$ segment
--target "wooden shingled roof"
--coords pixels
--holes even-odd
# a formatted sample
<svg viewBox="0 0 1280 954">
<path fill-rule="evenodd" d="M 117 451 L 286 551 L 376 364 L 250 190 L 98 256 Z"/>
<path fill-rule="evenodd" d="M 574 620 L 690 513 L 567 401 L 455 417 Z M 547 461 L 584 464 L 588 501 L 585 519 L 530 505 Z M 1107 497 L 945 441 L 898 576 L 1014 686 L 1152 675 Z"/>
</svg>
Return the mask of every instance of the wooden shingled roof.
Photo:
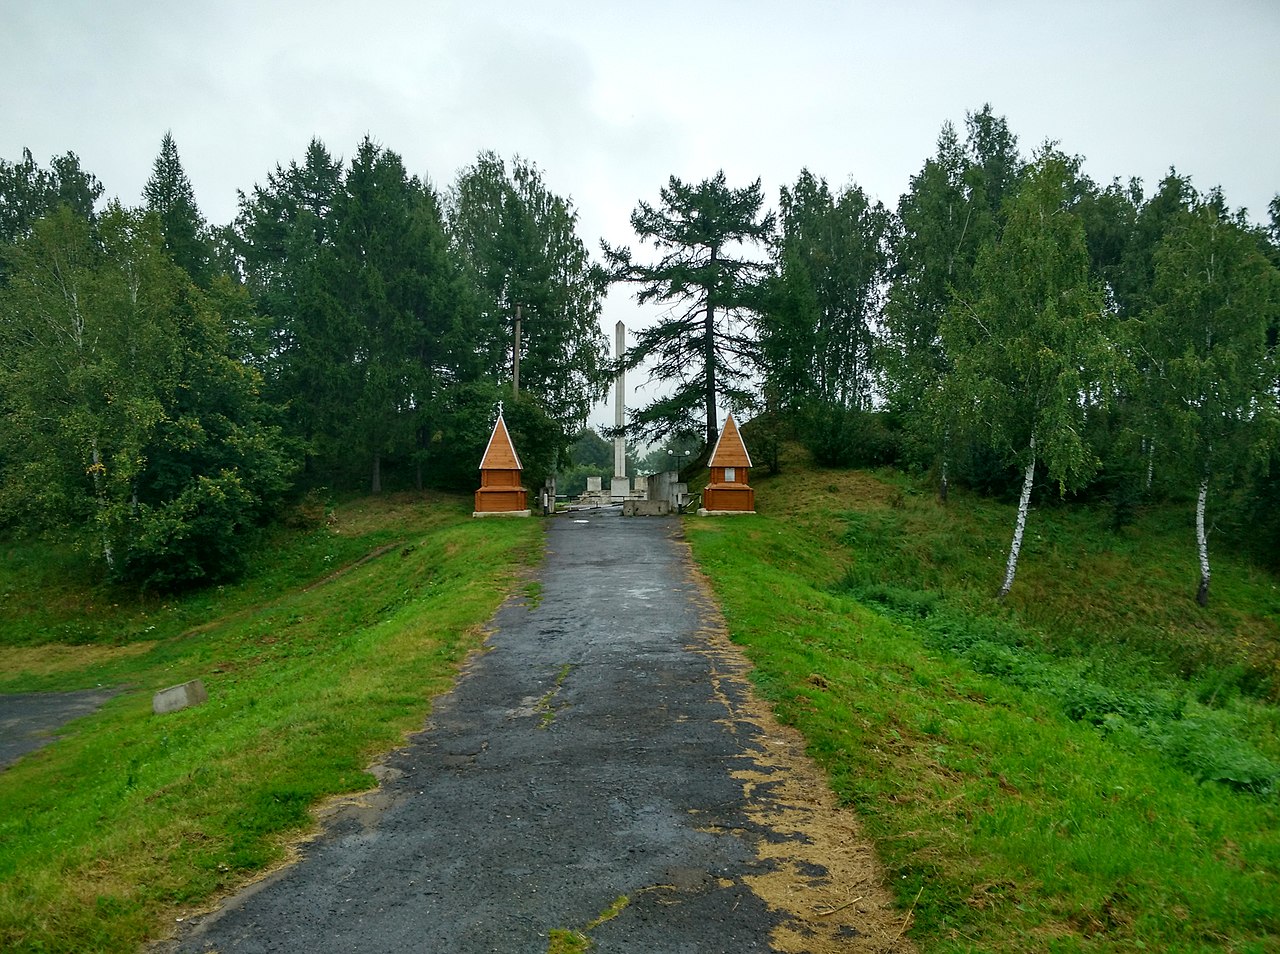
<svg viewBox="0 0 1280 954">
<path fill-rule="evenodd" d="M 499 415 L 479 467 L 482 470 L 522 470 L 522 466 L 509 436 L 503 417 Z"/>
<path fill-rule="evenodd" d="M 746 448 L 731 412 L 727 418 L 709 462 L 708 467 L 751 467 L 752 465 Z"/>
</svg>

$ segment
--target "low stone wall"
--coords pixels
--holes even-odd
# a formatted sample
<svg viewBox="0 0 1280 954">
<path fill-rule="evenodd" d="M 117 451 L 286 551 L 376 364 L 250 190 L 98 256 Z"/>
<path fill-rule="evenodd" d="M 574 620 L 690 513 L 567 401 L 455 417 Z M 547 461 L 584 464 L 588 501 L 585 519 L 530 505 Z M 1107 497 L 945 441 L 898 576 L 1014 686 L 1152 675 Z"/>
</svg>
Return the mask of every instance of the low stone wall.
<svg viewBox="0 0 1280 954">
<path fill-rule="evenodd" d="M 671 514 L 671 503 L 666 500 L 648 500 L 630 499 L 623 502 L 622 516 L 665 516 Z"/>
</svg>

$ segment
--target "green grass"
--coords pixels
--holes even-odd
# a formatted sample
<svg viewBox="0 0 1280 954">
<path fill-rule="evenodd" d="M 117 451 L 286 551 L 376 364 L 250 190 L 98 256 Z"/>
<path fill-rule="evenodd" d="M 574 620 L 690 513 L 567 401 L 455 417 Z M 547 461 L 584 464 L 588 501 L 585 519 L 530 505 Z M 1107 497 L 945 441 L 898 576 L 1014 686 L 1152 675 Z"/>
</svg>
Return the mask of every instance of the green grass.
<svg viewBox="0 0 1280 954">
<path fill-rule="evenodd" d="M 1032 511 L 1020 575 L 1006 604 L 995 602 L 1013 518 L 1012 507 L 959 493 L 942 507 L 927 489 L 897 474 L 818 471 L 796 462 L 775 479 L 755 480 L 759 516 L 687 522 L 693 550 L 721 600 L 733 637 L 744 645 L 756 668 L 753 677 L 784 720 L 799 726 L 836 792 L 862 815 L 904 909 L 917 897 L 912 935 L 924 951 L 1280 951 L 1280 807 L 1275 790 L 1280 759 L 1280 716 L 1274 704 L 1278 626 L 1275 577 L 1219 554 L 1210 610 L 1196 608 L 1193 540 L 1179 513 L 1153 509 L 1120 535 L 1108 532 L 1104 514 L 1049 505 Z"/>
<path fill-rule="evenodd" d="M 589 933 L 604 924 L 620 915 L 630 905 L 630 898 L 626 895 L 620 895 L 599 915 L 586 925 L 583 930 L 569 929 L 553 929 L 548 936 L 548 954 L 585 954 L 595 948 L 595 944 Z"/>
<path fill-rule="evenodd" d="M 425 721 L 431 697 L 449 686 L 459 663 L 483 638 L 482 624 L 517 582 L 517 569 L 540 553 L 537 521 L 471 521 L 468 507 L 453 498 L 402 496 L 340 505 L 331 524 L 307 531 L 281 532 L 261 553 L 255 573 L 240 583 L 176 599 L 142 601 L 95 588 L 76 576 L 69 558 L 42 547 L 9 543 L 0 570 L 0 692 L 115 686 L 127 687 L 98 713 L 73 723 L 60 741 L 26 757 L 0 775 L 0 949 L 7 951 L 127 951 L 217 895 L 285 857 L 287 840 L 313 824 L 308 810 L 326 795 L 362 790 L 375 784 L 367 766 Z M 200 677 L 211 695 L 208 704 L 158 718 L 149 711 L 154 690 Z"/>
</svg>

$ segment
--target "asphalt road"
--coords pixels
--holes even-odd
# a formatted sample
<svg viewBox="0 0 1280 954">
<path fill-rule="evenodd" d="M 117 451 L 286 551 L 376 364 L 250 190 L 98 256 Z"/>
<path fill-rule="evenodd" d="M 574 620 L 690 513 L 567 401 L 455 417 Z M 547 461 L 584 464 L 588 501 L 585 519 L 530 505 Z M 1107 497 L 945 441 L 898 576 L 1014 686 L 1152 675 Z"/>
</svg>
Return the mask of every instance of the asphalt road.
<svg viewBox="0 0 1280 954">
<path fill-rule="evenodd" d="M 58 693 L 34 693 L 0 694 L 0 771 L 23 755 L 55 740 L 57 730 L 69 721 L 92 713 L 118 692 L 118 688 Z"/>
<path fill-rule="evenodd" d="M 691 575 L 677 520 L 581 513 L 549 521 L 540 597 L 532 606 L 509 602 L 496 616 L 489 651 L 476 657 L 451 693 L 438 700 L 427 728 L 382 765 L 380 790 L 337 810 L 299 860 L 184 929 L 169 950 L 236 952 L 546 952 L 553 929 L 586 931 L 600 953 L 771 952 L 770 931 L 787 916 L 771 908 L 749 887 L 778 863 L 761 857 L 760 844 L 779 837 L 748 811 L 742 778 L 749 775 L 760 798 L 774 769 L 759 762 L 759 726 L 734 716 L 747 691 L 740 674 L 727 673 L 708 644 L 709 612 Z M 630 901 L 615 917 L 591 927 L 622 895 Z"/>
</svg>

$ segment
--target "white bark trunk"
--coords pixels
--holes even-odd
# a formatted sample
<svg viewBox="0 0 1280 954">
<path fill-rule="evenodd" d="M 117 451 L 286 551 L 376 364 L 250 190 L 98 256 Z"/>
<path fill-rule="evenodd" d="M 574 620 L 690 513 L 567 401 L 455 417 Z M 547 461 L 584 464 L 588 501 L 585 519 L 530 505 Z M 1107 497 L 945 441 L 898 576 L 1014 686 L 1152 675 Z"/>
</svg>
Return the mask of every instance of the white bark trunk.
<svg viewBox="0 0 1280 954">
<path fill-rule="evenodd" d="M 1207 538 L 1205 527 L 1205 516 L 1207 497 L 1209 486 L 1209 479 L 1207 475 L 1201 481 L 1197 500 L 1196 521 L 1197 544 L 1200 568 L 1200 581 L 1196 599 L 1200 606 L 1207 606 L 1211 573 L 1208 553 Z"/>
<path fill-rule="evenodd" d="M 1155 443 L 1154 439 L 1147 440 L 1147 462 L 1145 486 L 1147 491 L 1150 491 L 1152 485 L 1154 462 L 1154 451 Z"/>
<path fill-rule="evenodd" d="M 1019 503 L 1014 534 L 1008 558 L 1004 582 L 998 594 L 998 599 L 1003 600 L 1010 590 L 1014 580 L 1023 537 L 1033 482 L 1036 459 L 1036 439 L 1033 433 L 1029 445 L 1030 458 L 1025 473 Z"/>
</svg>

